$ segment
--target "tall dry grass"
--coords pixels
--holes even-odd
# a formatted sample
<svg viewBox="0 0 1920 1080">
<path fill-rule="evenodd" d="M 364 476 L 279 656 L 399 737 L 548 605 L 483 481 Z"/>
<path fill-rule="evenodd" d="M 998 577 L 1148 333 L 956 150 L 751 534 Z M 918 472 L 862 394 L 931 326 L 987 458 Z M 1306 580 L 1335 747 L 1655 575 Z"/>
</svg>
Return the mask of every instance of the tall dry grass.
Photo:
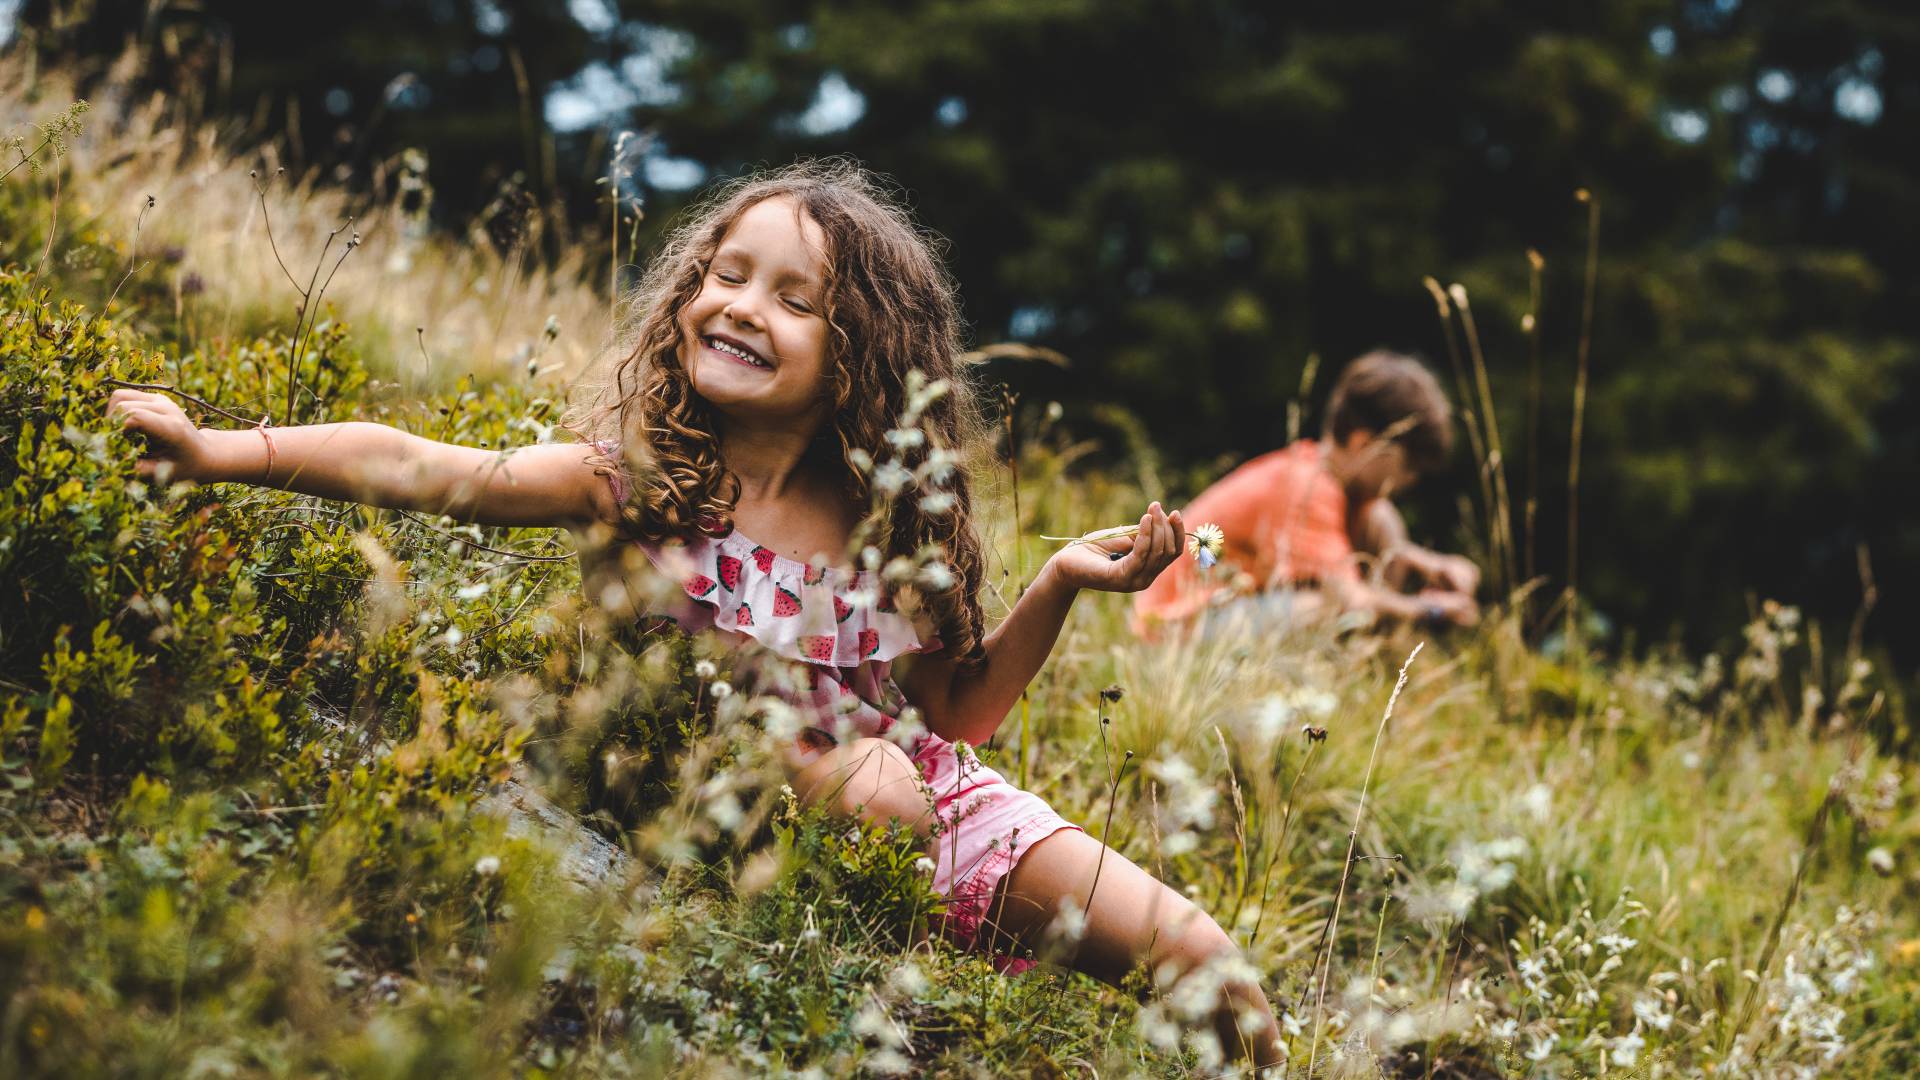
<svg viewBox="0 0 1920 1080">
<path fill-rule="evenodd" d="M 526 377 L 530 363 L 551 379 L 581 372 L 614 340 L 609 302 L 589 283 L 605 264 L 605 252 L 570 244 L 557 258 L 539 255 L 546 214 L 517 200 L 503 200 L 489 212 L 493 220 L 448 233 L 429 222 L 433 163 L 412 153 L 378 165 L 369 195 L 346 190 L 313 170 L 287 171 L 282 149 L 271 140 L 246 146 L 216 123 L 181 118 L 178 105 L 159 95 L 137 96 L 131 89 L 131 62 L 122 62 L 91 93 L 94 106 L 86 129 L 57 160 L 65 225 L 105 234 L 128 248 L 139 224 L 138 274 L 165 275 L 179 315 L 194 320 L 194 336 L 232 337 L 280 324 L 291 330 L 312 271 L 334 265 L 348 232 L 358 232 L 361 243 L 324 291 L 323 305 L 351 325 L 372 366 L 415 386 L 449 385 L 457 376 Z M 23 131 L 78 97 L 70 77 L 13 60 L 0 65 L 0 129 Z"/>
</svg>

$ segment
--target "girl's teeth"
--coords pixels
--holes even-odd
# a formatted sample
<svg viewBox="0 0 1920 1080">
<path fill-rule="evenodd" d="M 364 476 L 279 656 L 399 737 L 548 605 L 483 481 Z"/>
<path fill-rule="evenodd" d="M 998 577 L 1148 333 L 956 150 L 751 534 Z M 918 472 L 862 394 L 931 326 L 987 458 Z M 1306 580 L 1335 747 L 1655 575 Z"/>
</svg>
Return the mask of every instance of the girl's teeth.
<svg viewBox="0 0 1920 1080">
<path fill-rule="evenodd" d="M 765 366 L 761 361 L 740 349 L 718 339 L 714 339 L 710 342 L 715 349 L 737 357 L 750 364 L 757 366 Z"/>
</svg>

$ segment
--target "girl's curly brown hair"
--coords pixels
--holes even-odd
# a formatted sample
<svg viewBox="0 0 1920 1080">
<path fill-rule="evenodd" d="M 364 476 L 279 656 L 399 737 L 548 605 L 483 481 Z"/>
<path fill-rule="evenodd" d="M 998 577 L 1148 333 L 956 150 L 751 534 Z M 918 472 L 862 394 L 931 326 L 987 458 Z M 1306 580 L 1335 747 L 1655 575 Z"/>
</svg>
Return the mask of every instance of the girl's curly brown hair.
<svg viewBox="0 0 1920 1080">
<path fill-rule="evenodd" d="M 979 595 L 985 572 L 982 546 L 973 524 L 970 486 L 961 455 L 982 436 L 978 400 L 962 361 L 962 327 L 956 289 L 938 254 L 941 242 L 915 226 L 897 198 L 865 169 L 849 160 L 807 161 L 730 182 L 711 193 L 672 232 L 631 297 L 631 347 L 569 425 L 595 439 L 621 441 L 625 459 L 606 466 L 627 472 L 629 496 L 622 513 L 629 532 L 647 540 L 728 534 L 740 486 L 720 455 L 715 414 L 696 393 L 681 359 L 681 311 L 700 291 L 709 262 L 730 228 L 749 208 L 768 199 L 789 198 L 819 227 L 827 240 L 824 318 L 828 321 L 831 420 L 814 442 L 820 465 L 843 472 L 847 499 L 867 514 L 856 540 L 874 545 L 889 559 L 939 547 L 954 579 L 942 589 L 938 575 L 921 575 L 920 595 L 932 616 L 946 654 L 971 667 L 982 658 L 983 618 Z M 910 372 L 948 388 L 919 411 L 918 437 L 887 439 L 909 411 Z M 881 465 L 882 487 L 903 490 L 875 492 L 873 463 L 893 461 L 905 473 Z"/>
</svg>

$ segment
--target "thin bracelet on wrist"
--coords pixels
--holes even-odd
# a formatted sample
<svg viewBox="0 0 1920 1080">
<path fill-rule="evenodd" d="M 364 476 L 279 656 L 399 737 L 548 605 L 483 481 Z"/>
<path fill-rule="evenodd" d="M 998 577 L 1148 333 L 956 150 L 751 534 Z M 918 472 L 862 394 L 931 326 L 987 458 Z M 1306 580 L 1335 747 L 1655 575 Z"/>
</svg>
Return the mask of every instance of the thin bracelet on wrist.
<svg viewBox="0 0 1920 1080">
<path fill-rule="evenodd" d="M 266 450 L 266 461 L 265 470 L 261 483 L 268 484 L 271 480 L 276 454 L 275 444 L 267 429 L 266 423 L 264 419 L 254 427 L 263 439 Z"/>
</svg>

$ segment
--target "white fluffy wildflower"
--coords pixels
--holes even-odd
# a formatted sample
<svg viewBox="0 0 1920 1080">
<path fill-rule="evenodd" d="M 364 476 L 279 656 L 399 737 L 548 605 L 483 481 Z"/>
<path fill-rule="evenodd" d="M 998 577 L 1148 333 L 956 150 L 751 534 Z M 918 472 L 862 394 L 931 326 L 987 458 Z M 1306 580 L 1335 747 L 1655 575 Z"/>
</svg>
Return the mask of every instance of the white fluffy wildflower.
<svg viewBox="0 0 1920 1080">
<path fill-rule="evenodd" d="M 1866 860 L 1870 868 L 1876 873 L 1884 877 L 1891 876 L 1895 869 L 1895 858 L 1890 850 L 1882 846 L 1877 846 L 1867 851 Z"/>
<path fill-rule="evenodd" d="M 485 580 L 461 587 L 454 592 L 456 599 L 464 601 L 476 599 L 490 591 L 491 585 Z"/>
<path fill-rule="evenodd" d="M 1049 926 L 1049 932 L 1068 945 L 1077 944 L 1084 936 L 1087 924 L 1086 912 L 1071 896 L 1063 900 L 1058 913 Z"/>
<path fill-rule="evenodd" d="M 727 681 L 716 681 L 709 687 L 712 697 L 717 701 L 723 701 L 733 693 L 733 687 Z"/>
<path fill-rule="evenodd" d="M 896 462 L 888 461 L 878 466 L 874 471 L 872 482 L 874 487 L 886 496 L 898 496 L 913 480 L 913 473 Z"/>
<path fill-rule="evenodd" d="M 1627 936 L 1609 932 L 1601 935 L 1595 939 L 1595 944 L 1607 949 L 1610 955 L 1616 957 L 1638 945 L 1638 940 Z"/>
<path fill-rule="evenodd" d="M 1295 710 L 1289 698 L 1284 695 L 1276 693 L 1265 696 L 1254 715 L 1254 732 L 1262 742 L 1270 742 L 1282 736 L 1286 730 L 1292 726 Z"/>
<path fill-rule="evenodd" d="M 1543 783 L 1535 783 L 1526 790 L 1521 797 L 1521 806 L 1537 823 L 1544 824 L 1548 822 L 1551 816 L 1552 804 L 1552 789 Z"/>
<path fill-rule="evenodd" d="M 1517 964 L 1517 971 L 1524 986 L 1535 994 L 1544 994 L 1546 990 L 1546 965 L 1544 960 L 1538 957 L 1525 957 Z"/>
<path fill-rule="evenodd" d="M 889 986 L 896 992 L 910 998 L 921 996 L 927 992 L 930 986 L 929 980 L 917 964 L 910 960 L 902 963 L 891 972 L 888 981 Z"/>
<path fill-rule="evenodd" d="M 937 446 L 929 454 L 921 470 L 924 481 L 932 483 L 943 483 L 953 476 L 960 459 L 955 452 Z"/>
<path fill-rule="evenodd" d="M 1645 1046 L 1645 1039 L 1636 1030 L 1617 1038 L 1611 1043 L 1610 1059 L 1613 1064 L 1622 1067 L 1630 1067 L 1635 1064 L 1640 1052 Z"/>
<path fill-rule="evenodd" d="M 501 870 L 501 861 L 499 857 L 492 855 L 486 855 L 477 859 L 473 868 L 475 874 L 481 877 L 492 877 Z"/>
<path fill-rule="evenodd" d="M 951 588 L 956 580 L 954 573 L 946 562 L 937 560 L 928 563 L 921 568 L 918 575 L 919 582 L 932 592 L 943 592 Z"/>
<path fill-rule="evenodd" d="M 1669 1029 L 1673 1020 L 1673 1015 L 1667 1012 L 1661 999 L 1654 996 L 1645 996 L 1635 1000 L 1632 1007 L 1635 1018 L 1653 1029 L 1664 1032 Z"/>
<path fill-rule="evenodd" d="M 777 742 L 785 742 L 798 734 L 802 726 L 799 712 L 786 702 L 768 697 L 760 700 L 759 706 L 762 718 L 762 725 L 768 736 Z"/>
<path fill-rule="evenodd" d="M 918 503 L 920 509 L 925 513 L 939 515 L 952 510 L 957 503 L 957 498 L 953 493 L 946 491 L 936 491 L 923 496 Z"/>
<path fill-rule="evenodd" d="M 885 1045 L 900 1045 L 900 1031 L 877 1001 L 868 1001 L 865 1007 L 852 1016 L 852 1034 Z"/>
<path fill-rule="evenodd" d="M 730 832 L 736 829 L 745 818 L 738 799 L 732 791 L 724 791 L 709 800 L 706 805 L 706 814 L 722 830 Z"/>
<path fill-rule="evenodd" d="M 703 680 L 712 680 L 717 674 L 717 666 L 709 660 L 700 660 L 694 666 L 694 675 Z"/>
<path fill-rule="evenodd" d="M 1163 1005 L 1156 1002 L 1139 1009 L 1136 1020 L 1136 1027 L 1143 1039 L 1157 1049 L 1165 1053 L 1177 1053 L 1181 1027 L 1169 1017 Z"/>
<path fill-rule="evenodd" d="M 1544 1062 L 1552 1053 L 1556 1041 L 1550 1036 L 1534 1036 L 1531 1046 L 1523 1056 L 1528 1060 L 1535 1063 Z"/>
<path fill-rule="evenodd" d="M 924 874 L 931 874 L 935 871 L 936 867 L 935 861 L 927 856 L 923 855 L 915 859 L 914 868 L 917 873 Z"/>
<path fill-rule="evenodd" d="M 925 433 L 918 428 L 901 428 L 888 431 L 885 436 L 886 441 L 897 450 L 902 451 L 919 447 L 925 444 L 926 440 Z"/>
<path fill-rule="evenodd" d="M 867 1056 L 861 1063 L 863 1070 L 874 1075 L 887 1076 L 899 1076 L 910 1075 L 914 1070 L 914 1062 L 898 1051 L 890 1048 L 885 1048 Z"/>
</svg>

